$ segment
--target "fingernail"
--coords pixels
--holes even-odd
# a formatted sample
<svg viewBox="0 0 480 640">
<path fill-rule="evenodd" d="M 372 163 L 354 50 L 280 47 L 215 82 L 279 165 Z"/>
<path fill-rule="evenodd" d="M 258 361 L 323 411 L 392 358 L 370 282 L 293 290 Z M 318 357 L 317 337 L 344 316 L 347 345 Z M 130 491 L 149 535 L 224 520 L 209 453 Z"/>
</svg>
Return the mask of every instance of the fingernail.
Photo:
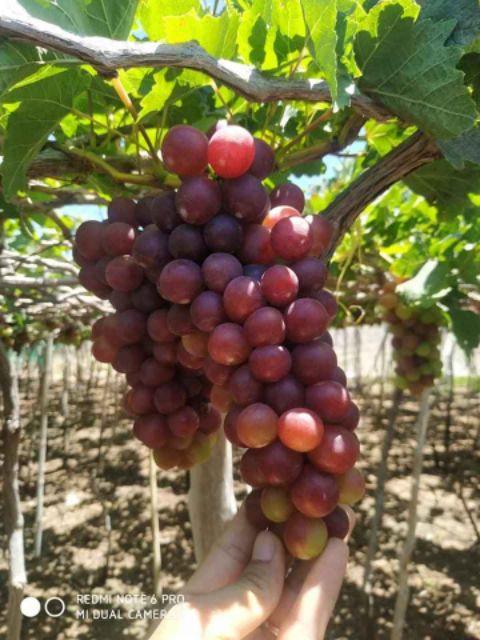
<svg viewBox="0 0 480 640">
<path fill-rule="evenodd" d="M 254 546 L 252 554 L 252 559 L 257 560 L 263 562 L 271 562 L 274 556 L 275 552 L 275 541 L 272 534 L 268 532 L 261 532 L 257 537 Z"/>
</svg>

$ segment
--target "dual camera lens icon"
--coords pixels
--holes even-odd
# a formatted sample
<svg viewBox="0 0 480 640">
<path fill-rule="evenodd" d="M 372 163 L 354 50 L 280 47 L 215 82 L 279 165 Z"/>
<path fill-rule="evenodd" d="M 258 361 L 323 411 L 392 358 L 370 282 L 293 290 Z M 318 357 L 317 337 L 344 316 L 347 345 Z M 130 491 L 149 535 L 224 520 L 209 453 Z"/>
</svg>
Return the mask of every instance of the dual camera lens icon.
<svg viewBox="0 0 480 640">
<path fill-rule="evenodd" d="M 44 602 L 43 609 L 47 615 L 52 618 L 57 618 L 62 616 L 66 609 L 66 605 L 63 599 L 56 597 L 50 597 Z M 40 614 L 42 607 L 40 600 L 34 597 L 27 597 L 22 600 L 20 607 L 21 613 L 28 618 L 34 618 Z"/>
</svg>

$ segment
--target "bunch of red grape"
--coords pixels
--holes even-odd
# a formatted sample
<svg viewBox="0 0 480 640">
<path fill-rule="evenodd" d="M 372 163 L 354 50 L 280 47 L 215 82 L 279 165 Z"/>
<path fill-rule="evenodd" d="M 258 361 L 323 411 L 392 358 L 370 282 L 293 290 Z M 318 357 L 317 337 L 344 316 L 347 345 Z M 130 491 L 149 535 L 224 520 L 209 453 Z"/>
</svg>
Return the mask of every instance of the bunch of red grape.
<svg viewBox="0 0 480 640">
<path fill-rule="evenodd" d="M 255 489 L 248 498 L 247 513 L 254 524 L 279 528 L 288 550 L 299 559 L 320 555 L 329 535 L 344 537 L 348 529 L 348 516 L 337 504 L 352 504 L 364 494 L 363 477 L 354 467 L 360 449 L 355 432 L 360 415 L 347 390 L 345 373 L 338 366 L 328 327 L 337 312 L 334 296 L 324 289 L 328 271 L 322 259 L 333 237 L 330 223 L 320 216 L 302 217 L 305 201 L 301 188 L 286 182 L 268 193 L 262 182 L 275 168 L 273 149 L 239 126 L 219 123 L 208 136 L 185 124 L 170 129 L 162 143 L 163 164 L 182 179 L 179 189 L 137 202 L 120 197 L 111 202 L 107 222 L 86 221 L 77 230 L 75 250 L 82 285 L 101 298 L 108 298 L 117 312 L 96 322 L 92 331 L 94 356 L 126 375 L 130 387 L 125 400 L 126 410 L 135 417 L 134 434 L 154 451 L 155 460 L 161 468 L 188 467 L 207 459 L 225 413 L 225 435 L 236 446 L 247 448 L 241 463 L 242 478 Z"/>
<path fill-rule="evenodd" d="M 441 337 L 440 329 L 443 323 L 443 314 L 438 306 L 432 306 L 427 309 L 417 309 L 404 303 L 396 292 L 396 288 L 401 281 L 390 281 L 385 284 L 378 303 L 384 308 L 384 319 L 388 324 L 392 337 L 393 358 L 396 362 L 394 383 L 396 387 L 403 390 L 408 389 L 414 396 L 420 396 L 425 389 L 432 386 L 437 378 L 442 375 L 442 366 L 440 349 Z"/>
</svg>

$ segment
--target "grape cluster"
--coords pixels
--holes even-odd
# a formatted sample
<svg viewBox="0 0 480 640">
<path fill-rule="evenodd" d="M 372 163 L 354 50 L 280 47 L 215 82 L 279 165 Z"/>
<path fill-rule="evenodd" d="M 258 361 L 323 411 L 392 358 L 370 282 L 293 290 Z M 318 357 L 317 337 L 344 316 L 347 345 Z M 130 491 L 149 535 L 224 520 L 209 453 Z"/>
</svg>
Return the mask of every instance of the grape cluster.
<svg viewBox="0 0 480 640">
<path fill-rule="evenodd" d="M 388 323 L 392 338 L 393 358 L 396 363 L 394 383 L 396 387 L 403 390 L 408 389 L 412 395 L 420 396 L 425 389 L 432 386 L 437 378 L 442 375 L 442 366 L 440 349 L 441 337 L 440 329 L 443 323 L 443 315 L 438 306 L 432 306 L 427 309 L 417 309 L 404 303 L 396 292 L 396 288 L 401 281 L 387 281 L 379 298 L 379 303 L 384 310 L 383 318 Z"/>
<path fill-rule="evenodd" d="M 160 468 L 188 468 L 208 457 L 224 413 L 225 436 L 235 445 L 246 449 L 241 462 L 242 478 L 254 488 L 247 501 L 247 515 L 254 524 L 278 528 L 291 555 L 305 559 L 320 555 L 329 535 L 346 536 L 349 518 L 339 504 L 354 504 L 363 494 L 365 482 L 354 466 L 360 451 L 355 431 L 360 415 L 346 388 L 346 375 L 338 366 L 328 326 L 336 314 L 336 299 L 324 288 L 328 271 L 322 257 L 331 242 L 332 228 L 322 216 L 302 216 L 305 202 L 302 190 L 288 182 L 268 193 L 262 182 L 275 168 L 274 150 L 241 127 L 220 122 L 207 135 L 188 125 L 175 126 L 165 135 L 161 156 L 167 169 L 182 178 L 178 190 L 137 201 L 117 197 L 109 206 L 107 222 L 83 222 L 76 235 L 75 255 L 81 267 L 80 282 L 98 296 L 109 300 L 117 312 L 96 322 L 92 331 L 94 356 L 126 375 L 130 387 L 124 403 L 128 412 L 135 417 L 134 434 L 153 451 Z"/>
</svg>

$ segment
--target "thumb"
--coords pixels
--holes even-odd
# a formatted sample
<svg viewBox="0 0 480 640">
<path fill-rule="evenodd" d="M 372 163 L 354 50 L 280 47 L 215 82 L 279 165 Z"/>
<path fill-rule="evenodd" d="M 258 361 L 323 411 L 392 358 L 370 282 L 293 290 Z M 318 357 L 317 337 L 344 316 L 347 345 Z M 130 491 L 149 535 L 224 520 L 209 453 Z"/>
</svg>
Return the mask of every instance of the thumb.
<svg viewBox="0 0 480 640">
<path fill-rule="evenodd" d="M 283 547 L 279 539 L 269 531 L 260 532 L 255 541 L 250 562 L 237 581 L 219 590 L 203 595 L 194 596 L 190 603 L 199 613 L 202 629 L 202 640 L 212 640 L 219 637 L 223 640 L 238 640 L 245 637 L 268 619 L 280 600 L 285 578 L 285 557 Z"/>
</svg>

